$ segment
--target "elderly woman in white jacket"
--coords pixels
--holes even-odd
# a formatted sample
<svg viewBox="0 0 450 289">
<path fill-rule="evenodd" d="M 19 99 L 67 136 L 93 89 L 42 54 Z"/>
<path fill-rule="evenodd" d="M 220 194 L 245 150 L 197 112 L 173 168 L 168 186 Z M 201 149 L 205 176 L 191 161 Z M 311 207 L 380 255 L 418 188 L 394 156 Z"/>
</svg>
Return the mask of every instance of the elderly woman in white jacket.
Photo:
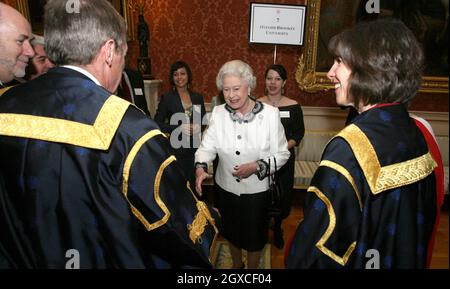
<svg viewBox="0 0 450 289">
<path fill-rule="evenodd" d="M 211 116 L 209 126 L 195 155 L 196 169 L 196 190 L 201 194 L 201 186 L 204 179 L 213 177 L 207 173 L 207 165 L 218 156 L 219 160 L 215 178 L 218 189 L 215 200 L 222 217 L 222 235 L 229 241 L 233 263 L 233 268 L 243 268 L 242 255 L 242 248 L 248 252 L 248 268 L 257 269 L 261 252 L 267 242 L 268 234 L 268 182 L 266 175 L 274 173 L 274 159 L 278 169 L 286 163 L 290 155 L 288 149 L 283 127 L 280 121 L 278 109 L 254 99 L 250 95 L 256 84 L 256 79 L 250 66 L 239 60 L 234 60 L 224 64 L 218 74 L 216 80 L 217 88 L 222 91 L 226 103 L 215 107 Z"/>
</svg>

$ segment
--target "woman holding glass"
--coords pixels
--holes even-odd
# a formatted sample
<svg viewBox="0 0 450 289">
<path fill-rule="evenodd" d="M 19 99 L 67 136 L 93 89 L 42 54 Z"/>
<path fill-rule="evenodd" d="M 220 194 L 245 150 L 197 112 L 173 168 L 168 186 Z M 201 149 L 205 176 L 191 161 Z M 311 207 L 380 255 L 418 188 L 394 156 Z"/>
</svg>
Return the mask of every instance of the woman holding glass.
<svg viewBox="0 0 450 289">
<path fill-rule="evenodd" d="M 201 135 L 201 125 L 202 117 L 206 114 L 203 96 L 196 92 L 192 91 L 189 87 L 192 83 L 192 73 L 188 64 L 183 61 L 177 61 L 171 65 L 169 76 L 169 81 L 173 88 L 162 96 L 157 109 L 154 119 L 158 124 L 164 133 L 170 134 L 170 142 L 175 151 L 175 156 L 181 165 L 187 179 L 190 183 L 191 188 L 195 185 L 194 156 L 196 149 L 200 143 Z"/>
</svg>

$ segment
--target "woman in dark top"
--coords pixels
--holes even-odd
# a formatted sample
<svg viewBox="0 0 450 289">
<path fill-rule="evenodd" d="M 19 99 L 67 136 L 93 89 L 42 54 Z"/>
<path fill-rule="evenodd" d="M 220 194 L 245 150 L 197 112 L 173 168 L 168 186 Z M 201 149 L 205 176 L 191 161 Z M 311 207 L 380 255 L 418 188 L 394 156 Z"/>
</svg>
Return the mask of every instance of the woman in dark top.
<svg viewBox="0 0 450 289">
<path fill-rule="evenodd" d="M 284 247 L 283 233 L 281 226 L 282 220 L 286 218 L 290 212 L 293 196 L 294 175 L 295 163 L 295 154 L 294 147 L 300 144 L 300 142 L 304 135 L 304 126 L 303 115 L 301 107 L 295 100 L 289 98 L 284 95 L 284 88 L 287 78 L 287 74 L 286 69 L 281 65 L 275 64 L 268 67 L 265 73 L 265 79 L 266 95 L 260 99 L 263 102 L 278 108 L 280 112 L 281 121 L 285 131 L 285 135 L 288 142 L 288 148 L 291 154 L 289 159 L 285 165 L 280 168 L 277 174 L 280 183 L 282 187 L 281 206 L 281 214 L 274 218 L 274 245 L 280 249 Z"/>
<path fill-rule="evenodd" d="M 166 92 L 162 97 L 160 101 L 154 118 L 164 133 L 170 134 L 170 142 L 175 151 L 175 156 L 181 165 L 187 179 L 190 183 L 192 190 L 195 183 L 194 153 L 200 144 L 202 127 L 201 123 L 203 116 L 206 114 L 203 96 L 189 89 L 189 86 L 192 82 L 192 73 L 188 64 L 182 61 L 178 61 L 172 64 L 169 74 L 169 81 L 173 87 L 173 90 Z"/>
<path fill-rule="evenodd" d="M 424 56 L 421 45 L 402 21 L 390 18 L 383 18 L 375 21 L 360 22 L 332 37 L 327 49 L 334 58 L 334 63 L 326 75 L 335 87 L 336 104 L 346 106 L 353 106 L 359 113 L 354 120 L 329 141 L 323 152 L 320 163 L 313 177 L 303 206 L 304 218 L 297 228 L 289 248 L 285 264 L 288 269 L 426 269 L 433 242 L 432 236 L 439 211 L 436 182 L 436 161 L 427 144 L 427 137 L 408 114 L 407 105 L 415 96 L 421 84 Z"/>
</svg>

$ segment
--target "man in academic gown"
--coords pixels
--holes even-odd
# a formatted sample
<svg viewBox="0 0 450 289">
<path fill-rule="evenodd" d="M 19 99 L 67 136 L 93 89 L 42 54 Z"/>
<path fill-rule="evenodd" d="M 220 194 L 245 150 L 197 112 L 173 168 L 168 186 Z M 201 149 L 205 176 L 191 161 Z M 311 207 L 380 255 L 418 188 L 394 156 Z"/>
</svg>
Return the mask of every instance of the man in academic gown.
<svg viewBox="0 0 450 289">
<path fill-rule="evenodd" d="M 217 232 L 213 213 L 187 186 L 166 137 L 160 132 L 157 124 L 128 102 L 111 94 L 119 84 L 126 54 L 126 26 L 123 19 L 106 0 L 80 2 L 80 13 L 67 14 L 65 1 L 48 0 L 44 13 L 53 17 L 45 17 L 47 53 L 57 66 L 35 80 L 10 89 L 0 99 L 0 173 L 6 189 L 0 192 L 0 254 L 6 258 L 8 268 L 180 268 L 193 267 L 210 268 L 209 253 Z"/>
<path fill-rule="evenodd" d="M 0 87 L 0 96 L 15 78 L 22 78 L 25 74 L 25 69 L 30 58 L 32 58 L 35 53 L 30 43 L 32 36 L 30 24 L 17 10 L 3 3 L 0 3 Z"/>
<path fill-rule="evenodd" d="M 3 3 L 0 3 L 0 87 L 0 97 L 9 89 L 10 89 L 12 81 L 17 77 L 23 77 L 25 74 L 25 70 L 28 60 L 34 55 L 34 51 L 30 43 L 32 36 L 30 24 L 17 10 Z M 0 251 L 0 268 L 7 267 L 7 261 Z M 0 194 L 2 194 L 5 190 L 2 176 L 0 174 Z"/>
</svg>

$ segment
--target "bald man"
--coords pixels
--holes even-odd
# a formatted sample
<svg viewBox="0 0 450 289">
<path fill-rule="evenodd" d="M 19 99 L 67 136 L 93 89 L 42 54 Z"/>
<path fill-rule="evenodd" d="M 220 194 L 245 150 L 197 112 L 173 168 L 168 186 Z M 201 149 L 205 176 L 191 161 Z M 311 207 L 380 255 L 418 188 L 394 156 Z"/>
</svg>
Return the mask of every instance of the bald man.
<svg viewBox="0 0 450 289">
<path fill-rule="evenodd" d="M 18 11 L 7 5 L 0 3 L 0 97 L 5 90 L 6 84 L 16 77 L 22 77 L 25 75 L 25 71 L 29 58 L 34 57 L 34 51 L 30 44 L 31 28 L 28 22 Z M 0 250 L 0 268 L 9 268 L 10 266 L 6 260 L 4 251 Z M 0 191 L 4 190 L 3 178 L 0 175 Z"/>
<path fill-rule="evenodd" d="M 29 59 L 33 57 L 35 53 L 30 42 L 32 38 L 31 26 L 27 20 L 15 9 L 3 3 L 0 3 L 0 88 L 6 87 L 7 84 L 15 78 L 20 78 L 25 76 L 25 69 L 28 63 Z"/>
</svg>

